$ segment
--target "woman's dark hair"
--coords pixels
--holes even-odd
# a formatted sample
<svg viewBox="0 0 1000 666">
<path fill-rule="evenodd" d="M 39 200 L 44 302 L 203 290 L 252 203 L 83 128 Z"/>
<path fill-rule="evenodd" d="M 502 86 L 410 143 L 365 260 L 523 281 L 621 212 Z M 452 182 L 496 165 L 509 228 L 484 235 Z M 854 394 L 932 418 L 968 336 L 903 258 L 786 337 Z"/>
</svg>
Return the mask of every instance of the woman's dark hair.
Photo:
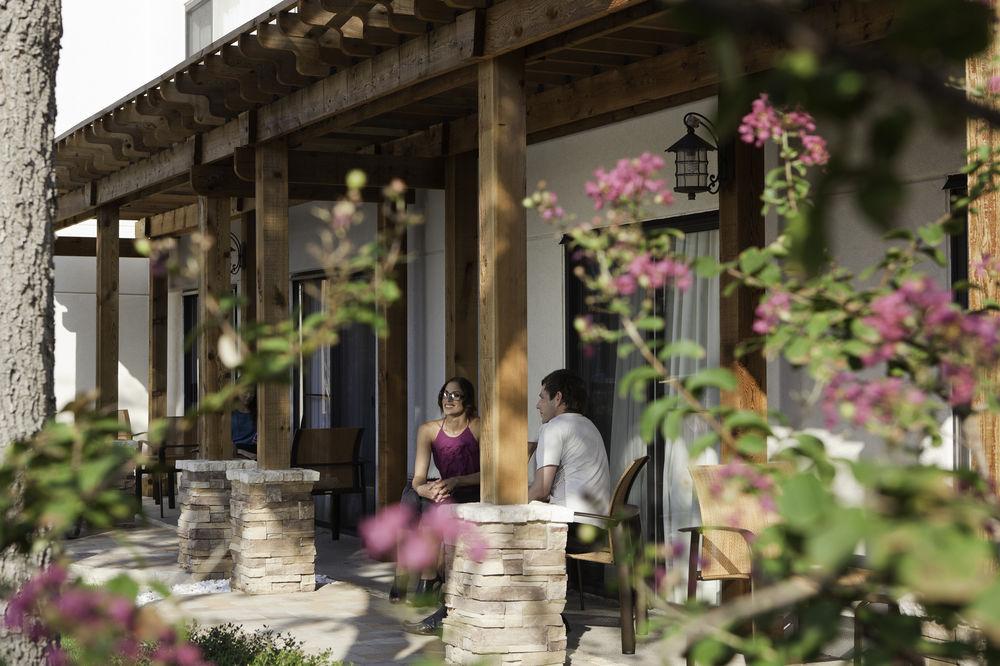
<svg viewBox="0 0 1000 666">
<path fill-rule="evenodd" d="M 541 383 L 549 398 L 554 398 L 556 393 L 561 393 L 567 412 L 582 413 L 586 410 L 587 402 L 586 384 L 582 379 L 567 369 L 561 369 L 552 372 L 542 379 Z"/>
<path fill-rule="evenodd" d="M 437 402 L 439 410 L 443 411 L 443 395 L 449 383 L 457 383 L 463 396 L 461 401 L 464 408 L 465 415 L 468 419 L 472 419 L 477 416 L 477 412 L 475 396 L 475 389 L 470 381 L 464 377 L 457 376 L 449 379 L 443 384 L 438 393 Z"/>
</svg>

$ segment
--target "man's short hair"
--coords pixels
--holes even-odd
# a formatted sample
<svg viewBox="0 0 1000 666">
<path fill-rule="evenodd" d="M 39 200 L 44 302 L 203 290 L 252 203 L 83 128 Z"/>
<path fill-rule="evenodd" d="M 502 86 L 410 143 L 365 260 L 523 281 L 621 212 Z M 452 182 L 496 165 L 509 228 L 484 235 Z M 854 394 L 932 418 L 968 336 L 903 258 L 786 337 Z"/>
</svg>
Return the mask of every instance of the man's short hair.
<svg viewBox="0 0 1000 666">
<path fill-rule="evenodd" d="M 562 399 L 568 412 L 582 413 L 586 410 L 587 402 L 586 384 L 579 376 L 566 369 L 559 369 L 548 374 L 540 383 L 551 399 L 557 392 L 562 394 Z"/>
</svg>

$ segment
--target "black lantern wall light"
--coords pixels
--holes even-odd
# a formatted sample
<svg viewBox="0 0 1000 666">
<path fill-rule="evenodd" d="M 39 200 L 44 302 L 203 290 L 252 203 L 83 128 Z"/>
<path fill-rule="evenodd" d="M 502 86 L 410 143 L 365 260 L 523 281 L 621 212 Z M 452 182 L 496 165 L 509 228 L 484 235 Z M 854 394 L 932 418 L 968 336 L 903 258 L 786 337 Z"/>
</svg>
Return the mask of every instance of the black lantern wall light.
<svg viewBox="0 0 1000 666">
<path fill-rule="evenodd" d="M 688 194 L 688 199 L 694 199 L 698 193 L 717 193 L 725 175 L 723 167 L 724 157 L 719 148 L 720 143 L 714 126 L 704 115 L 694 112 L 689 112 L 683 116 L 683 122 L 687 129 L 687 134 L 664 151 L 675 154 L 675 192 Z M 710 151 L 718 153 L 717 166 L 717 173 L 713 175 L 709 174 L 708 155 Z M 696 131 L 700 127 L 704 127 L 713 140 L 714 144 L 699 136 Z"/>
</svg>

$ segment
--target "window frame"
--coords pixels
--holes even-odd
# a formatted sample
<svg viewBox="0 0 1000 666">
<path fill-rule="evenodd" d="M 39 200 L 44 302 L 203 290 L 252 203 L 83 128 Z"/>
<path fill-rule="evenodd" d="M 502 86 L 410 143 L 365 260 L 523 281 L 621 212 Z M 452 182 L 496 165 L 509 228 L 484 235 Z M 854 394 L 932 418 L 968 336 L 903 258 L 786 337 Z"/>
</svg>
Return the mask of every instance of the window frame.
<svg viewBox="0 0 1000 666">
<path fill-rule="evenodd" d="M 213 0 L 189 0 L 185 5 L 185 58 L 188 58 L 212 43 L 212 36 L 214 32 L 214 27 Z M 193 14 L 207 5 L 208 7 L 208 29 L 210 37 L 208 43 L 202 45 L 195 49 L 191 49 L 191 40 L 192 36 L 191 25 L 191 21 Z"/>
</svg>

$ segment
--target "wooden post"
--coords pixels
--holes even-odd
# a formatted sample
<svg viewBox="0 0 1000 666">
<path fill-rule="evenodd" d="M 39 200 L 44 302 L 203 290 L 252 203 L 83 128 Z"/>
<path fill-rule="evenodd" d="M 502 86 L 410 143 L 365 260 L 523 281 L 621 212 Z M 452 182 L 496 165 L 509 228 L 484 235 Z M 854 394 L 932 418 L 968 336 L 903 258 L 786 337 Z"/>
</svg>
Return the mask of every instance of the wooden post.
<svg viewBox="0 0 1000 666">
<path fill-rule="evenodd" d="M 725 262 L 733 260 L 746 248 L 763 246 L 765 239 L 761 199 L 764 180 L 764 151 L 739 141 L 733 141 L 723 147 L 731 161 L 731 176 L 719 189 L 719 245 L 720 261 Z M 732 392 L 724 392 L 721 398 L 723 404 L 736 408 L 753 410 L 765 414 L 767 407 L 766 384 L 766 363 L 762 354 L 757 353 L 737 359 L 735 353 L 738 344 L 756 335 L 752 330 L 755 309 L 761 295 L 759 291 L 740 287 L 729 296 L 720 296 L 720 363 L 737 375 L 738 389 Z M 721 454 L 724 461 L 736 457 L 736 452 L 725 447 Z M 731 279 L 724 275 L 720 281 L 720 290 L 724 291 Z M 765 452 L 752 459 L 762 462 L 766 460 Z"/>
<path fill-rule="evenodd" d="M 99 208 L 97 218 L 96 263 L 96 297 L 97 319 L 96 352 L 96 387 L 99 392 L 98 407 L 116 410 L 118 403 L 119 309 L 119 212 L 117 206 L 110 205 Z"/>
<path fill-rule="evenodd" d="M 478 299 L 477 295 L 479 252 L 477 154 L 463 153 L 448 157 L 446 164 L 445 195 L 445 349 L 446 377 L 465 376 L 478 389 Z"/>
<path fill-rule="evenodd" d="M 377 480 L 378 506 L 383 507 L 398 501 L 407 477 L 407 292 L 406 265 L 399 265 L 396 271 L 395 280 L 401 291 L 401 298 L 392 305 L 381 312 L 388 324 L 389 337 L 378 339 L 378 403 Z M 382 206 L 378 207 L 377 228 L 380 235 L 386 230 L 387 222 Z M 405 237 L 401 251 L 406 252 Z"/>
<path fill-rule="evenodd" d="M 526 127 L 523 52 L 516 51 L 479 64 L 479 244 L 480 250 L 479 359 L 480 407 L 482 416 L 481 457 L 481 501 L 499 504 L 518 504 L 527 502 L 527 380 L 526 217 L 522 202 L 526 192 Z"/>
<path fill-rule="evenodd" d="M 156 419 L 167 417 L 167 375 L 168 353 L 167 331 L 168 315 L 168 280 L 165 268 L 156 266 L 150 261 L 149 274 L 149 300 L 148 304 L 149 320 L 148 381 L 148 420 L 150 425 Z M 147 223 L 146 227 L 147 233 L 149 228 Z"/>
<path fill-rule="evenodd" d="M 245 300 L 242 311 L 242 323 L 251 323 L 256 321 L 256 283 L 257 279 L 256 266 L 256 215 L 255 211 L 241 213 L 240 220 L 242 241 L 244 245 L 244 264 L 241 274 L 241 292 Z"/>
<path fill-rule="evenodd" d="M 256 229 L 257 319 L 264 324 L 274 325 L 288 317 L 289 264 L 288 259 L 288 148 L 284 139 L 257 145 L 255 183 Z M 291 439 L 289 390 L 287 385 L 271 383 L 258 385 L 258 468 L 263 469 L 289 469 L 291 461 Z"/>
<path fill-rule="evenodd" d="M 995 191 L 984 194 L 976 201 L 968 215 L 968 248 L 969 276 L 974 275 L 974 265 L 985 255 L 1000 256 L 1000 193 Z M 983 410 L 978 416 L 979 435 L 985 460 L 985 471 L 992 482 L 1000 481 L 1000 415 Z M 989 48 L 977 57 L 966 61 L 966 82 L 970 89 L 987 87 L 991 78 L 1000 75 L 997 59 L 1000 55 L 1000 42 L 995 31 Z M 968 119 L 967 124 L 967 150 L 976 150 L 983 146 L 988 146 L 994 150 L 1000 147 L 1000 132 L 984 120 Z M 969 307 L 974 310 L 982 309 L 985 304 L 1000 297 L 1000 291 L 995 283 L 980 280 L 982 289 L 969 289 Z M 1000 377 L 1000 368 L 993 367 L 990 378 L 995 383 Z M 969 176 L 971 186 L 978 174 L 972 172 Z M 994 4 L 994 9 L 1000 16 L 1000 9 Z M 976 465 L 975 454 L 972 459 Z"/>
<path fill-rule="evenodd" d="M 218 346 L 222 331 L 218 321 L 219 301 L 231 294 L 230 275 L 230 202 L 228 198 L 216 198 L 198 197 L 199 230 L 203 238 L 201 250 L 201 272 L 199 282 L 199 322 L 201 329 L 198 338 L 199 372 L 199 403 L 204 404 L 205 397 L 219 391 L 229 380 L 229 370 L 221 363 L 218 353 Z M 201 458 L 209 460 L 222 460 L 232 456 L 232 443 L 228 409 L 220 412 L 200 413 L 198 421 L 199 442 Z"/>
</svg>

